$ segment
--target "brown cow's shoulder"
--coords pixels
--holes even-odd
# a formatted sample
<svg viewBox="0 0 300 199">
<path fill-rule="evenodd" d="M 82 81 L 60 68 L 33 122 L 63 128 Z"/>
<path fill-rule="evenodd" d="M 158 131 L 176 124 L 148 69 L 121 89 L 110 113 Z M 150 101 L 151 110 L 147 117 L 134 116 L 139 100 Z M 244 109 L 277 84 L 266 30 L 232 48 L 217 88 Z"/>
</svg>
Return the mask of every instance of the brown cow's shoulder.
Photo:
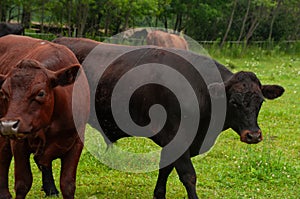
<svg viewBox="0 0 300 199">
<path fill-rule="evenodd" d="M 24 36 L 8 35 L 0 38 L 0 52 L 4 52 L 0 54 L 0 64 L 6 67 L 0 67 L 0 73 L 5 74 L 13 67 L 17 64 L 20 59 L 33 59 L 38 61 L 44 64 L 47 69 L 52 70 L 57 70 L 68 66 L 74 64 L 78 63 L 75 56 L 69 49 L 64 46 L 55 44 L 51 42 Z"/>
</svg>

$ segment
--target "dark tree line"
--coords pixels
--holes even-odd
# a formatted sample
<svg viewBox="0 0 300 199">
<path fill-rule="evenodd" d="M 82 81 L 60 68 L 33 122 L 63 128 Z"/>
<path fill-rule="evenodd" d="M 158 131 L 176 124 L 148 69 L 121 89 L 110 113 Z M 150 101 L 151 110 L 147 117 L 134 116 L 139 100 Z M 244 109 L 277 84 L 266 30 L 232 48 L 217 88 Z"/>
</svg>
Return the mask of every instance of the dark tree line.
<svg viewBox="0 0 300 199">
<path fill-rule="evenodd" d="M 0 0 L 0 20 L 8 22 L 18 22 L 23 24 L 27 28 L 31 28 L 38 24 L 38 31 L 45 33 L 55 31 L 56 34 L 60 34 L 68 36 L 92 37 L 97 36 L 109 36 L 131 28 L 142 27 L 161 27 L 178 31 L 182 31 L 194 39 L 199 40 L 219 40 L 221 45 L 228 40 L 246 42 L 253 40 L 268 40 L 272 41 L 291 40 L 299 40 L 300 36 L 300 0 L 188 0 L 26 0 L 22 1 L 18 0 Z"/>
</svg>

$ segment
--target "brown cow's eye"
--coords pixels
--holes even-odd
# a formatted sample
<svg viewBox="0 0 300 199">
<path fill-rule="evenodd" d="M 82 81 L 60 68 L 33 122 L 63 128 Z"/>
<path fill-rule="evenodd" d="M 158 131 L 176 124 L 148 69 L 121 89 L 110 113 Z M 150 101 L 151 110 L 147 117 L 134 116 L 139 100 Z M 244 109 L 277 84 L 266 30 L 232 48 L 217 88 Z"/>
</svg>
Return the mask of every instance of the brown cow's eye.
<svg viewBox="0 0 300 199">
<path fill-rule="evenodd" d="M 40 90 L 40 91 L 34 94 L 32 100 L 39 103 L 44 103 L 46 99 L 47 98 L 45 98 L 47 94 L 45 90 Z"/>
<path fill-rule="evenodd" d="M 3 99 L 7 99 L 7 95 L 1 90 L 0 91 L 0 98 Z"/>
<path fill-rule="evenodd" d="M 43 90 L 39 91 L 39 93 L 37 94 L 38 95 L 36 96 L 41 98 L 45 96 L 46 94 L 47 93 Z"/>
</svg>

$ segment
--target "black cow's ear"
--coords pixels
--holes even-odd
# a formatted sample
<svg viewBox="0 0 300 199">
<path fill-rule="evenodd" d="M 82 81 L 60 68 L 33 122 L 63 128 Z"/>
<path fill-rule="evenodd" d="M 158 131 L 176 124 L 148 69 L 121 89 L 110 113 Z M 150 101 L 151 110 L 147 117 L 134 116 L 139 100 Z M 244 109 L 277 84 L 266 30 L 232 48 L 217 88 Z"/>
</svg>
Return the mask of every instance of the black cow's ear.
<svg viewBox="0 0 300 199">
<path fill-rule="evenodd" d="M 213 84 L 209 84 L 208 87 L 209 93 L 211 97 L 216 99 L 223 98 L 226 96 L 225 87 L 224 83 L 211 83 Z"/>
<path fill-rule="evenodd" d="M 285 91 L 284 88 L 278 85 L 263 85 L 261 91 L 262 89 L 263 96 L 268 99 L 274 99 L 280 97 L 284 92 Z"/>
<path fill-rule="evenodd" d="M 77 64 L 70 67 L 66 68 L 65 68 L 55 72 L 54 74 L 54 78 L 51 81 L 52 87 L 61 86 L 67 86 L 74 83 L 76 79 L 78 73 L 80 69 L 80 66 L 81 65 Z"/>
</svg>

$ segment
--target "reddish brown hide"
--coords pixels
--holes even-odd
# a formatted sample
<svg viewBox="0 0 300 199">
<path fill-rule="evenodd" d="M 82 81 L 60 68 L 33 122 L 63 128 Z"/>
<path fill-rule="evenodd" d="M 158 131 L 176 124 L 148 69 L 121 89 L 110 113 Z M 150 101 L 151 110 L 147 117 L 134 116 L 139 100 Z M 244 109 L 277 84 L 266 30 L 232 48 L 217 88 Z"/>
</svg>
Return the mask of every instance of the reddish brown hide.
<svg viewBox="0 0 300 199">
<path fill-rule="evenodd" d="M 14 36 L 10 35 L 0 38 L 0 68 L 1 104 L 0 111 L 1 115 L 0 122 L 0 158 L 1 162 L 0 167 L 0 198 L 11 198 L 8 188 L 7 174 L 10 161 L 13 155 L 15 162 L 15 184 L 16 198 L 24 198 L 30 189 L 32 182 L 32 176 L 29 159 L 31 153 L 34 153 L 34 158 L 43 175 L 43 188 L 47 195 L 59 194 L 54 184 L 51 165 L 54 159 L 60 158 L 62 163 L 61 169 L 60 184 L 61 191 L 64 198 L 74 198 L 75 188 L 76 170 L 83 146 L 83 142 L 85 126 L 89 113 L 89 90 L 87 81 L 84 73 L 74 54 L 66 47 L 45 41 L 22 36 Z M 76 81 L 80 86 L 83 96 L 78 99 L 72 99 L 73 84 Z M 74 121 L 73 114 L 72 105 L 78 108 L 74 111 L 80 111 L 81 118 L 76 118 L 76 126 Z M 78 70 L 81 74 L 77 77 Z"/>
<path fill-rule="evenodd" d="M 185 39 L 184 38 L 174 34 L 172 34 L 157 30 L 158 31 L 155 31 L 148 33 L 146 40 L 147 41 L 147 45 L 153 45 L 170 48 L 176 48 L 181 49 L 188 50 L 188 45 Z"/>
</svg>

